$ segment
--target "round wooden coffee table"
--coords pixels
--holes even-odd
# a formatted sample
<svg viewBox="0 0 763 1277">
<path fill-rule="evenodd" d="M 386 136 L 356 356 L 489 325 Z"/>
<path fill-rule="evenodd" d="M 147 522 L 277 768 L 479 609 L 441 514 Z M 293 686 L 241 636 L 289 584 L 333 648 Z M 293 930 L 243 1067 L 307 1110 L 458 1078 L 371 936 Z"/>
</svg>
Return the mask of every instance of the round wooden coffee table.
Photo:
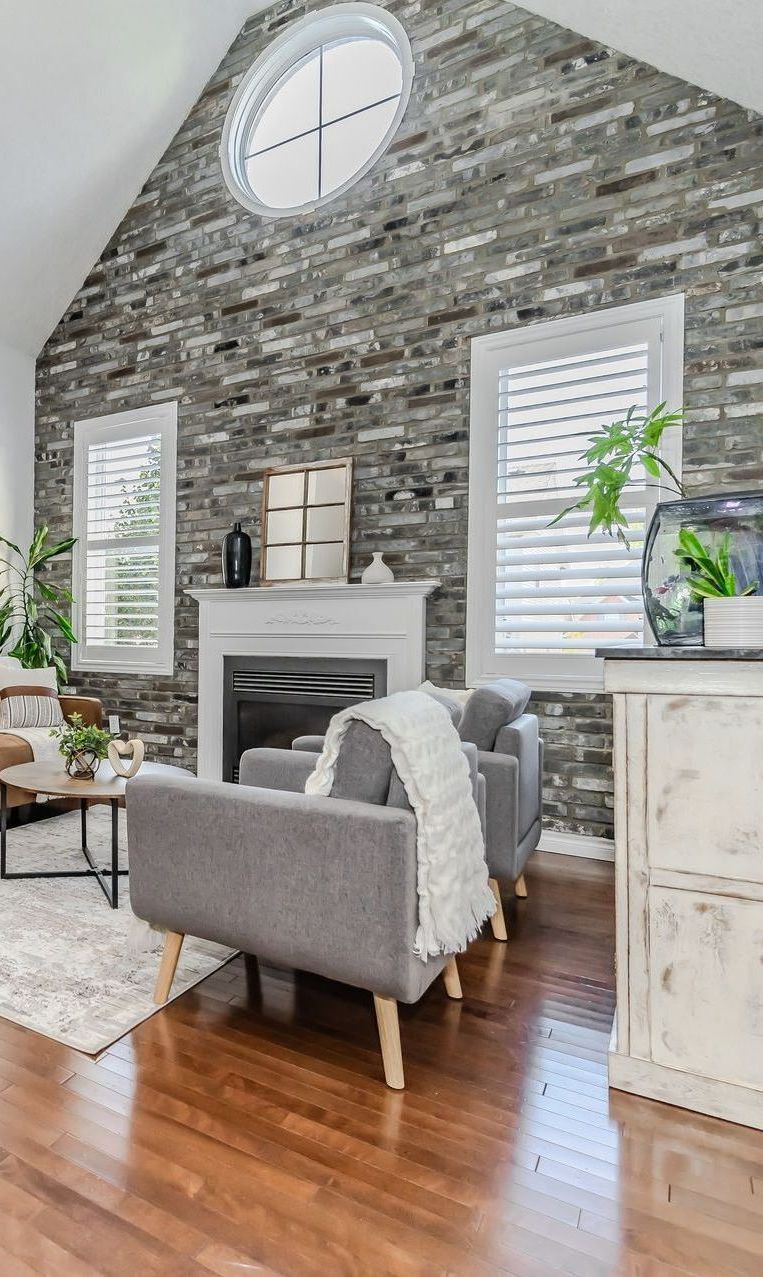
<svg viewBox="0 0 763 1277">
<path fill-rule="evenodd" d="M 118 879 L 129 872 L 118 868 L 118 812 L 120 799 L 124 799 L 126 779 L 117 775 L 108 762 L 103 760 L 93 781 L 69 777 L 63 766 L 42 762 L 23 763 L 0 770 L 0 879 L 95 877 L 112 908 L 118 908 Z M 8 872 L 6 850 L 7 820 L 7 789 L 9 785 L 35 794 L 79 800 L 81 815 L 81 849 L 89 868 L 84 870 L 21 872 Z M 111 869 L 101 869 L 95 864 L 87 844 L 87 807 L 90 800 L 108 801 L 111 808 Z M 140 770 L 141 774 L 166 771 L 161 764 L 144 763 Z"/>
</svg>

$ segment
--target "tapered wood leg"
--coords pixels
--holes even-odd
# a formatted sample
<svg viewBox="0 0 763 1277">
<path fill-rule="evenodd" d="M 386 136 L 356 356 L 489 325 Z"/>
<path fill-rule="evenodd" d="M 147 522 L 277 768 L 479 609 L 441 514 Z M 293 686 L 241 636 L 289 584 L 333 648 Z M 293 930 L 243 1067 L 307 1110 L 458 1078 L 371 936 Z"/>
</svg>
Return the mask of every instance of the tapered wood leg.
<svg viewBox="0 0 763 1277">
<path fill-rule="evenodd" d="M 404 1079 L 397 1004 L 396 999 L 374 994 L 374 1002 L 386 1084 L 393 1089 L 404 1089 Z"/>
<path fill-rule="evenodd" d="M 524 873 L 515 881 L 515 893 L 518 898 L 526 899 L 528 895 Z"/>
<path fill-rule="evenodd" d="M 456 1000 L 460 1000 L 463 996 L 457 964 L 455 956 L 449 960 L 443 972 L 443 976 L 446 992 L 449 998 Z"/>
<path fill-rule="evenodd" d="M 508 941 L 508 936 L 505 921 L 499 885 L 497 879 L 491 878 L 489 884 L 496 900 L 497 908 L 491 919 L 491 926 L 494 938 L 501 941 Z"/>
<path fill-rule="evenodd" d="M 166 934 L 164 947 L 154 993 L 154 1001 L 158 1004 L 163 1004 L 168 1000 L 179 959 L 184 938 L 183 934 L 168 931 Z"/>
</svg>

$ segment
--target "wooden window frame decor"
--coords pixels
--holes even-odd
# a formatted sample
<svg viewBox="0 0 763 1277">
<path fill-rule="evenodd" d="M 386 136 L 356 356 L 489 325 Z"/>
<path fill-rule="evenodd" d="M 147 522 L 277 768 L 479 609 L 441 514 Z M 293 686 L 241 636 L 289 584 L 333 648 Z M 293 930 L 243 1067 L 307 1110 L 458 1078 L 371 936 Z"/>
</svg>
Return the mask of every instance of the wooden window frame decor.
<svg viewBox="0 0 763 1277">
<path fill-rule="evenodd" d="M 350 515 L 352 488 L 352 459 L 347 457 L 334 460 L 268 469 L 264 474 L 261 525 L 261 565 L 260 582 L 263 586 L 305 583 L 346 583 L 349 576 Z M 329 493 L 331 479 L 326 483 L 321 495 L 319 475 L 330 470 L 344 471 L 343 492 L 339 500 L 320 499 Z M 320 518 L 314 511 L 338 511 L 336 535 L 320 536 Z M 327 547 L 338 547 L 337 572 L 320 566 L 320 557 L 328 558 Z M 284 529 L 289 515 L 301 517 L 292 535 Z M 288 484 L 288 476 L 294 476 L 294 484 Z M 317 561 L 313 572 L 311 561 L 314 557 Z M 339 495 L 339 480 L 334 480 Z"/>
</svg>

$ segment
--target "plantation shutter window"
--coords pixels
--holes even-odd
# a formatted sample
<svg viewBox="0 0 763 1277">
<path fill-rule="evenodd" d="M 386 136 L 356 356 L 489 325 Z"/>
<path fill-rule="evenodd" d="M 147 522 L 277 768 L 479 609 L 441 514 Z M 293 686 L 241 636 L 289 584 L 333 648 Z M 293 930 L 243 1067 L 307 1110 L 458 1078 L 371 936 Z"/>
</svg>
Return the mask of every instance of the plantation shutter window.
<svg viewBox="0 0 763 1277">
<path fill-rule="evenodd" d="M 175 475 L 176 467 L 176 404 L 158 406 L 77 423 L 75 427 L 74 570 L 75 615 L 78 644 L 73 650 L 72 666 L 76 669 L 173 673 Z"/>
<path fill-rule="evenodd" d="M 467 658 L 469 683 L 512 674 L 538 687 L 592 689 L 601 685 L 601 667 L 594 654 L 598 647 L 640 646 L 646 639 L 640 576 L 645 531 L 659 493 L 659 485 L 641 469 L 634 469 L 622 503 L 629 522 L 628 543 L 600 533 L 587 537 L 590 511 L 574 511 L 552 524 L 553 519 L 583 495 L 574 481 L 583 468 L 580 458 L 598 427 L 625 417 L 631 407 L 644 414 L 666 398 L 672 407 L 681 403 L 682 298 L 668 298 L 475 339 L 472 345 L 472 414 L 471 425 Z M 680 467 L 680 430 L 665 436 L 672 468 Z"/>
</svg>

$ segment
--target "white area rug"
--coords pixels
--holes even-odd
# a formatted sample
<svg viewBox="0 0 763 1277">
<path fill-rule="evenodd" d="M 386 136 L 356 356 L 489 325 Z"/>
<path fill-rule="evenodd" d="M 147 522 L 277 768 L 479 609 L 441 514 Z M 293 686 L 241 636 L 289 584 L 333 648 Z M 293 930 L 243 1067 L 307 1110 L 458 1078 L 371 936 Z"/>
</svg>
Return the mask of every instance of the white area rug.
<svg viewBox="0 0 763 1277">
<path fill-rule="evenodd" d="M 0 880 L 0 1016 L 90 1054 L 95 1054 L 156 1012 L 153 995 L 163 937 L 157 933 L 153 951 L 138 951 L 128 935 L 135 920 L 129 905 L 129 877 L 120 879 L 120 908 L 112 911 L 95 879 Z M 80 812 L 74 811 L 8 830 L 8 871 L 87 868 L 80 850 Z M 225 964 L 232 951 L 209 942 L 188 938 L 184 944 L 172 994 L 176 997 Z M 88 811 L 88 842 L 97 865 L 110 864 L 110 809 L 98 805 Z M 120 867 L 127 867 L 125 813 L 120 810 Z"/>
</svg>

